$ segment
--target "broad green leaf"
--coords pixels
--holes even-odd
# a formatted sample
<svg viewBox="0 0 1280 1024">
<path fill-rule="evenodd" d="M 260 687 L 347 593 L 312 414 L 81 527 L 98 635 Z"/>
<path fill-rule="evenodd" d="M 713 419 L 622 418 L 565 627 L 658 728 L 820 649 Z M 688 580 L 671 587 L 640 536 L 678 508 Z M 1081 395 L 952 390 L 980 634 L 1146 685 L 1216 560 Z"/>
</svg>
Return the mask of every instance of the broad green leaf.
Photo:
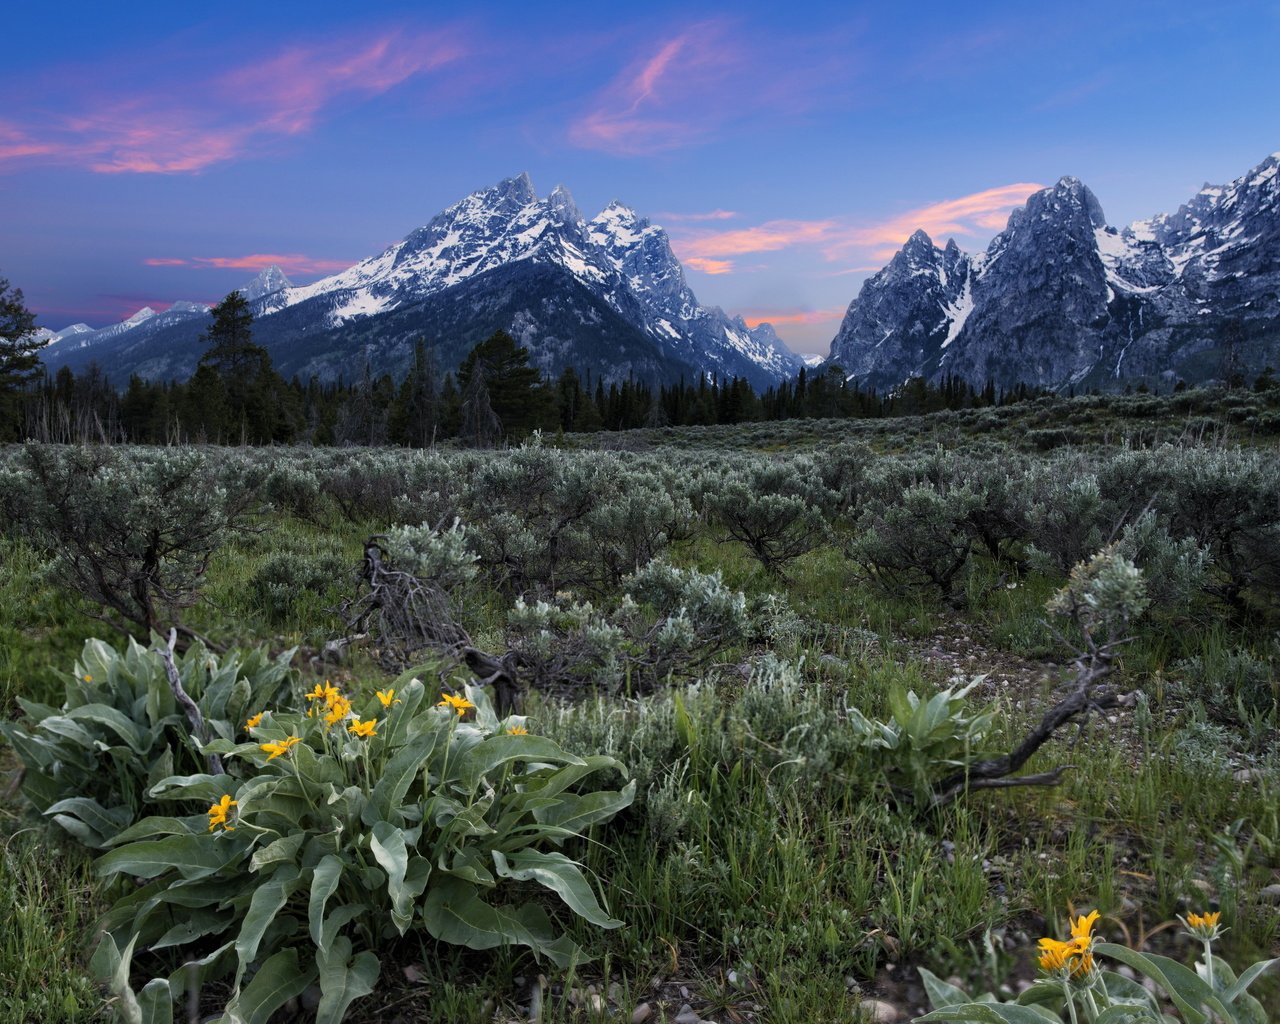
<svg viewBox="0 0 1280 1024">
<path fill-rule="evenodd" d="M 961 989 L 944 981 L 925 968 L 919 966 L 918 971 L 933 1009 L 941 1009 L 948 1006 L 963 1004 L 970 1002 L 970 997 Z"/>
<path fill-rule="evenodd" d="M 610 819 L 633 802 L 637 783 L 633 779 L 620 791 L 599 791 L 583 795 L 569 794 L 563 795 L 557 805 L 534 810 L 533 817 L 540 823 L 579 833 L 591 825 Z"/>
<path fill-rule="evenodd" d="M 469 750 L 457 760 L 457 778 L 461 786 L 468 792 L 474 791 L 481 778 L 500 767 L 514 761 L 541 762 L 584 765 L 583 759 L 566 752 L 553 741 L 544 737 L 525 735 L 496 735 L 487 738 Z"/>
<path fill-rule="evenodd" d="M 39 724 L 38 729 L 69 740 L 86 751 L 94 751 L 96 738 L 82 725 L 65 715 L 56 715 L 45 719 Z"/>
<path fill-rule="evenodd" d="M 282 866 L 268 881 L 256 886 L 236 942 L 236 951 L 242 970 L 255 959 L 263 934 L 287 901 L 289 896 L 298 885 L 297 870 Z"/>
<path fill-rule="evenodd" d="M 139 756 L 145 756 L 147 751 L 143 741 L 142 732 L 134 721 L 117 709 L 104 704 L 89 704 L 69 710 L 65 716 L 77 722 L 84 722 L 99 725 L 113 732 Z"/>
<path fill-rule="evenodd" d="M 1245 970 L 1235 982 L 1228 987 L 1221 997 L 1224 1003 L 1234 1002 L 1258 977 L 1273 966 L 1280 962 L 1280 957 L 1255 963 Z"/>
<path fill-rule="evenodd" d="M 234 791 L 237 780 L 228 775 L 212 775 L 201 773 L 187 776 L 170 776 L 161 780 L 153 785 L 147 795 L 153 800 L 160 801 L 185 800 L 211 804 L 220 800 L 221 796 Z"/>
<path fill-rule="evenodd" d="M 404 935 L 413 917 L 413 901 L 417 894 L 409 891 L 405 884 L 409 855 L 404 836 L 399 828 L 384 821 L 379 821 L 373 826 L 370 847 L 376 861 L 385 870 L 387 877 L 387 890 L 392 902 L 392 918 L 400 934 Z"/>
<path fill-rule="evenodd" d="M 297 863 L 297 853 L 307 838 L 307 832 L 298 831 L 279 838 L 253 854 L 250 863 L 250 871 L 256 872 L 267 866 L 281 862 Z"/>
<path fill-rule="evenodd" d="M 143 838 L 148 838 L 164 835 L 194 835 L 203 834 L 207 829 L 207 816 L 202 815 L 183 818 L 160 816 L 147 817 L 110 838 L 105 845 L 109 847 L 117 846 Z"/>
<path fill-rule="evenodd" d="M 239 851 L 231 844 L 210 836 L 186 835 L 171 835 L 159 840 L 133 843 L 113 849 L 97 859 L 95 866 L 98 873 L 103 875 L 123 873 L 145 878 L 152 878 L 172 868 L 186 878 L 203 878 L 222 868 L 237 856 Z"/>
<path fill-rule="evenodd" d="M 1151 995 L 1139 982 L 1110 971 L 1102 971 L 1102 978 L 1107 998 L 1113 1003 L 1128 1005 L 1144 1005 L 1150 1007 L 1154 1006 Z M 1060 986 L 1056 986 L 1060 990 Z"/>
<path fill-rule="evenodd" d="M 353 1000 L 372 993 L 380 971 L 379 959 L 371 952 L 363 951 L 351 959 L 352 943 L 346 936 L 337 936 L 327 951 L 322 950 L 317 958 L 322 996 L 316 1011 L 316 1024 L 340 1024 Z"/>
<path fill-rule="evenodd" d="M 969 1003 L 933 1011 L 921 1017 L 914 1018 L 914 1022 L 973 1022 L 977 1024 L 1042 1024 L 1047 1020 L 1060 1022 L 1060 1018 L 1039 1006 L 1029 1007 L 1012 1004 L 986 1003 Z"/>
<path fill-rule="evenodd" d="M 1169 958 L 1153 954 L 1146 954 L 1112 943 L 1100 943 L 1095 946 L 1095 952 L 1126 964 L 1154 981 L 1177 1007 L 1189 1024 L 1204 1024 L 1209 1018 L 1200 1008 L 1207 1005 L 1219 1012 L 1222 1017 L 1229 1019 L 1228 1015 L 1209 986 L 1192 971 Z"/>
<path fill-rule="evenodd" d="M 301 994 L 316 976 L 315 967 L 308 961 L 299 965 L 298 950 L 289 948 L 277 952 L 267 959 L 249 983 L 227 1007 L 226 1015 L 232 1024 L 268 1024 L 272 1014 L 292 998 Z"/>
<path fill-rule="evenodd" d="M 317 947 L 321 945 L 322 929 L 327 901 L 339 885 L 344 866 L 342 861 L 333 853 L 322 858 L 313 872 L 309 901 L 309 930 L 313 942 Z"/>
<path fill-rule="evenodd" d="M 580 763 L 545 769 L 522 776 L 521 780 L 528 792 L 542 798 L 557 795 L 587 776 L 601 770 L 616 769 L 627 775 L 627 768 L 621 761 L 606 755 L 589 755 Z"/>
<path fill-rule="evenodd" d="M 546 956 L 559 967 L 566 968 L 580 955 L 580 951 L 564 936 L 556 934 L 544 911 L 532 904 L 519 907 L 496 907 L 480 900 L 474 886 L 451 876 L 442 876 L 431 888 L 423 907 L 423 918 L 428 932 L 438 940 L 475 949 L 486 949 L 507 945 L 525 945 Z"/>
<path fill-rule="evenodd" d="M 419 707 L 424 699 L 425 689 L 422 683 L 411 675 L 406 680 L 403 674 L 393 685 L 399 704 L 393 704 L 387 712 L 387 727 L 381 730 L 386 750 L 397 750 L 406 742 L 409 724 L 413 721 Z"/>
<path fill-rule="evenodd" d="M 428 732 L 415 737 L 389 760 L 374 787 L 370 803 L 366 808 L 365 824 L 373 825 L 370 817 L 376 813 L 374 820 L 382 820 L 397 823 L 400 804 L 423 766 L 433 753 L 442 735 L 442 730 L 433 729 Z"/>
<path fill-rule="evenodd" d="M 86 797 L 73 797 L 59 801 L 45 810 L 44 814 L 48 816 L 59 815 L 73 815 L 96 832 L 104 841 L 108 841 L 128 825 L 131 815 L 127 808 L 114 808 L 109 810 L 101 806 L 96 800 Z"/>
<path fill-rule="evenodd" d="M 1142 1024 L 1142 1022 L 1159 1022 L 1149 1007 L 1126 1003 L 1113 1005 L 1102 1011 L 1096 1019 L 1095 1024 Z"/>
<path fill-rule="evenodd" d="M 150 945 L 152 951 L 171 946 L 188 944 L 203 936 L 220 932 L 228 928 L 234 920 L 226 914 L 204 909 L 192 909 L 176 924 Z"/>
<path fill-rule="evenodd" d="M 168 981 L 157 977 L 148 982 L 137 997 L 142 1024 L 173 1024 L 173 996 Z"/>
<path fill-rule="evenodd" d="M 620 927 L 624 922 L 609 917 L 600 906 L 579 865 L 560 852 L 544 853 L 529 848 L 512 853 L 509 859 L 501 851 L 493 850 L 492 855 L 498 875 L 524 881 L 535 881 L 554 892 L 576 913 L 594 925 L 608 929 Z"/>
</svg>

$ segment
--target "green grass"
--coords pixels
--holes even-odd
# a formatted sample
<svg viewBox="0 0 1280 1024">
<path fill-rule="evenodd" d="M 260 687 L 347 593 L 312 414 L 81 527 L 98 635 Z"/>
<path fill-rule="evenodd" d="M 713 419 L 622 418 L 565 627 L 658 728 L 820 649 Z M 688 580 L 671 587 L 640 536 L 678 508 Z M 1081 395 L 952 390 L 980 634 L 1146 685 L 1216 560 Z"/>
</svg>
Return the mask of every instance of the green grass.
<svg viewBox="0 0 1280 1024">
<path fill-rule="evenodd" d="M 1044 747 L 1025 769 L 1033 772 L 1071 763 L 1060 787 L 978 792 L 935 813 L 897 806 L 879 783 L 871 757 L 850 740 L 845 708 L 883 718 L 891 686 L 931 692 L 939 670 L 907 653 L 908 645 L 955 626 L 982 631 L 998 654 L 1062 662 L 1065 653 L 1045 621 L 1044 603 L 1062 580 L 1009 574 L 1007 568 L 976 558 L 960 615 L 920 591 L 891 592 L 864 578 L 835 544 L 788 564 L 785 580 L 764 571 L 743 546 L 702 530 L 671 553 L 678 564 L 719 569 L 728 585 L 754 595 L 781 590 L 805 621 L 804 636 L 776 653 L 803 662 L 801 687 L 762 696 L 730 670 L 723 683 L 631 702 L 588 701 L 569 710 L 532 701 L 533 726 L 580 754 L 604 752 L 620 757 L 640 783 L 637 804 L 569 853 L 584 857 L 623 927 L 609 933 L 568 925 L 596 960 L 565 974 L 514 952 L 481 953 L 422 945 L 394 950 L 378 994 L 353 1020 L 411 1009 L 421 1021 L 488 1020 L 496 1008 L 512 1013 L 540 972 L 547 976 L 543 1021 L 587 1021 L 593 1016 L 568 996 L 574 987 L 617 985 L 625 1009 L 655 995 L 653 980 L 681 979 L 699 993 L 701 1015 L 715 1020 L 754 1002 L 771 1024 L 850 1020 L 857 1004 L 848 976 L 868 987 L 886 962 L 918 964 L 984 989 L 1028 977 L 1036 936 L 1060 933 L 1070 910 L 1098 906 L 1108 938 L 1139 937 L 1184 911 L 1219 903 L 1230 926 L 1219 952 L 1235 963 L 1258 957 L 1280 942 L 1278 916 L 1257 894 L 1280 871 L 1280 758 L 1265 753 L 1276 717 L 1223 723 L 1200 711 L 1173 666 L 1195 656 L 1220 675 L 1236 650 L 1265 651 L 1273 624 L 1152 623 L 1125 652 L 1117 683 L 1150 698 L 1112 723 L 1099 716 L 1073 747 L 1074 730 Z M 100 905 L 89 861 L 39 824 L 19 823 L 10 797 L 0 892 L 0 991 L 13 992 L 31 1021 L 103 1020 L 103 1003 L 83 968 Z M 302 590 L 283 606 L 266 600 L 256 583 L 274 551 L 343 552 L 354 566 L 363 539 L 379 525 L 336 523 L 331 530 L 287 518 L 223 546 L 210 566 L 205 602 L 188 616 L 193 628 L 228 643 L 317 647 L 336 632 L 344 582 Z M 56 585 L 31 547 L 0 538 L 0 697 L 13 717 L 15 696 L 55 703 L 84 638 L 106 632 Z M 1007 750 L 1053 695 L 1029 678 L 1003 703 L 995 740 Z M 466 611 L 477 645 L 494 649 L 501 642 L 504 599 L 481 590 Z M 349 685 L 383 686 L 386 678 L 363 655 L 339 670 Z M 906 449 L 915 443 L 866 424 L 880 446 Z M 1261 775 L 1247 786 L 1232 777 L 1245 756 Z M 735 666 L 759 652 L 738 649 L 729 659 Z M 0 1019 L 18 1013 L 0 1000 Z M 1260 992 L 1275 999 L 1279 982 Z"/>
</svg>

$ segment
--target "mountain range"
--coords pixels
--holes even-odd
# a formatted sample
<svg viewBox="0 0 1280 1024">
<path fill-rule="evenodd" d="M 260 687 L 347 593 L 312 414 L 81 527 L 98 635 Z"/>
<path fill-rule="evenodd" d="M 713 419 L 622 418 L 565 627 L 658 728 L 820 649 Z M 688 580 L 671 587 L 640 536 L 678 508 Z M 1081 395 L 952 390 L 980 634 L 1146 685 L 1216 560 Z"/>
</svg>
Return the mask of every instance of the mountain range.
<svg viewBox="0 0 1280 1024">
<path fill-rule="evenodd" d="M 1060 389 L 1074 387 L 1110 390 L 1140 381 L 1168 386 L 1180 379 L 1194 383 L 1238 373 L 1248 376 L 1280 361 L 1280 152 L 1225 186 L 1206 185 L 1174 214 L 1159 215 L 1121 229 L 1107 225 L 1099 200 L 1080 180 L 1068 176 L 1032 195 L 982 253 L 964 254 L 951 239 L 942 248 L 918 230 L 882 270 L 867 280 L 849 307 L 833 344 L 829 362 L 870 387 L 892 387 L 915 375 L 935 380 L 949 373 L 978 384 L 989 380 L 1007 388 L 1020 382 Z"/>
<path fill-rule="evenodd" d="M 502 328 L 529 350 L 531 364 L 554 376 L 567 366 L 607 381 L 633 377 L 663 383 L 708 374 L 743 377 L 759 389 L 796 374 L 802 364 L 766 323 L 753 329 L 715 307 L 703 307 L 689 288 L 665 231 L 616 201 L 586 221 L 567 190 L 560 186 L 541 199 L 524 173 L 467 196 L 388 249 L 336 275 L 296 288 L 273 266 L 241 290 L 252 305 L 255 341 L 267 348 L 281 373 L 330 380 L 360 374 L 367 363 L 376 372 L 405 373 L 419 338 L 434 346 L 440 366 L 455 367 L 476 344 Z M 42 356 L 51 370 L 97 363 L 114 377 L 183 378 L 193 372 L 201 353 L 207 306 L 181 302 L 160 314 L 145 308 L 125 322 L 97 331 L 80 324 L 51 335 Z"/>
<path fill-rule="evenodd" d="M 1119 228 L 1107 225 L 1100 202 L 1082 182 L 1069 176 L 1030 196 L 983 253 L 967 254 L 952 240 L 938 247 L 923 230 L 915 232 L 884 268 L 867 280 L 847 309 L 827 362 L 863 385 L 887 390 L 917 375 L 936 381 L 948 373 L 981 384 L 1114 389 L 1141 381 L 1170 387 L 1178 379 L 1194 383 L 1280 363 L 1280 161 L 1279 152 L 1226 186 L 1206 185 L 1177 211 Z M 743 377 L 759 390 L 791 377 L 810 361 L 790 352 L 767 322 L 750 329 L 742 319 L 698 303 L 664 230 L 616 201 L 587 221 L 563 186 L 541 199 L 525 173 L 471 194 L 381 253 L 330 277 L 296 288 L 277 267 L 270 267 L 241 289 L 255 315 L 254 336 L 284 375 L 348 380 L 365 370 L 403 375 L 419 338 L 434 347 L 438 366 L 456 367 L 475 344 L 502 328 L 529 350 L 531 363 L 552 376 L 572 365 L 582 377 L 670 382 L 710 375 Z M 80 323 L 56 333 L 45 331 L 44 361 L 51 371 L 97 363 L 113 378 L 175 379 L 188 377 L 201 357 L 208 306 L 179 301 L 160 313 L 146 307 L 121 323 L 97 330 Z"/>
</svg>

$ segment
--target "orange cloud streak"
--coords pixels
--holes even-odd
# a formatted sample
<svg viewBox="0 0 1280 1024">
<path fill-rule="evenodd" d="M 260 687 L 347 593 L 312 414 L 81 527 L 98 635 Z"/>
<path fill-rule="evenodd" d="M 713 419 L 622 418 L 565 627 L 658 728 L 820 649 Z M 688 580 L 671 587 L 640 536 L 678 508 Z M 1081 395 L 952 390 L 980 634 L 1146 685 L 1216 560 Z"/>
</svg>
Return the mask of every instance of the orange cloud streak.
<svg viewBox="0 0 1280 1024">
<path fill-rule="evenodd" d="M 330 273 L 346 269 L 352 265 L 351 261 L 314 258 L 299 254 L 253 254 L 241 256 L 226 257 L 150 258 L 142 260 L 145 266 L 180 266 L 259 271 L 276 264 L 287 273 L 302 274 Z"/>
<path fill-rule="evenodd" d="M 761 323 L 767 322 L 775 326 L 791 324 L 801 325 L 827 323 L 841 319 L 847 310 L 843 307 L 823 310 L 805 310 L 790 312 L 767 312 L 744 314 L 742 319 L 753 329 Z"/>
<path fill-rule="evenodd" d="M 716 264 L 715 274 L 732 272 L 732 257 L 799 247 L 817 247 L 828 262 L 846 259 L 851 252 L 888 259 L 916 230 L 923 229 L 936 241 L 953 234 L 971 238 L 1003 228 L 1011 210 L 1024 203 L 1030 194 L 1044 187 L 1033 183 L 1014 183 L 923 206 L 872 224 L 850 225 L 834 220 L 773 220 L 753 227 L 690 235 L 672 239 L 673 248 L 683 261 L 702 270 L 701 264 Z"/>
<path fill-rule="evenodd" d="M 719 260 L 696 257 L 687 257 L 682 260 L 685 265 L 710 275 L 720 275 L 732 272 L 735 264 L 730 260 Z"/>
</svg>

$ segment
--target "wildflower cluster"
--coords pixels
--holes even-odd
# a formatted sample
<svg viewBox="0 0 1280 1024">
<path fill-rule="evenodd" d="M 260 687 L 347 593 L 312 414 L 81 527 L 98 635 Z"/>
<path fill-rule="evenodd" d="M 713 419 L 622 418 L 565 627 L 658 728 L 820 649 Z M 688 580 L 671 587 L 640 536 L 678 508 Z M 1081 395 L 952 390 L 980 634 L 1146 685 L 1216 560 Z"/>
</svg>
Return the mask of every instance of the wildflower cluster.
<svg viewBox="0 0 1280 1024">
<path fill-rule="evenodd" d="M 1088 978 L 1094 966 L 1092 929 L 1100 915 L 1096 909 L 1089 914 L 1081 916 L 1071 923 L 1071 939 L 1065 942 L 1048 937 L 1039 939 L 1039 964 L 1043 970 L 1064 980 L 1068 977 L 1078 979 Z"/>
<path fill-rule="evenodd" d="M 309 701 L 324 701 L 322 716 L 326 729 L 346 720 L 348 731 L 357 736 L 367 738 L 376 736 L 376 721 L 363 721 L 353 713 L 352 701 L 327 680 L 323 684 L 317 683 L 313 690 L 304 696 Z M 389 707 L 394 697 L 394 689 L 386 691 L 377 691 L 377 697 L 384 707 Z M 308 717 L 314 717 L 318 712 L 314 705 L 308 712 Z"/>
</svg>

